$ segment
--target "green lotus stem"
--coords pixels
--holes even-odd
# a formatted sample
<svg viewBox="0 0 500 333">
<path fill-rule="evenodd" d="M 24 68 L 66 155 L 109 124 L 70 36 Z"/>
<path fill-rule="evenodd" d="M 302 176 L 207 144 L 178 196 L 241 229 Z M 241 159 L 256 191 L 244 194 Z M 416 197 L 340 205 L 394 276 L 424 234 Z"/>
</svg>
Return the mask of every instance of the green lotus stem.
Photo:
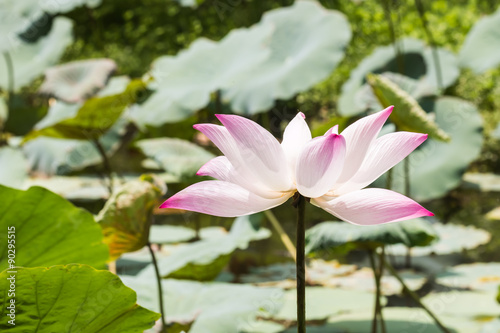
<svg viewBox="0 0 500 333">
<path fill-rule="evenodd" d="M 161 313 L 162 333 L 167 333 L 167 329 L 166 320 L 165 310 L 163 304 L 163 294 L 162 289 L 161 278 L 158 265 L 156 258 L 156 257 L 150 243 L 148 242 L 147 246 L 151 255 L 152 259 L 152 262 L 155 269 L 155 271 L 157 282 L 159 299 L 160 313 Z"/>
<path fill-rule="evenodd" d="M 393 170 L 392 168 L 387 171 L 386 186 L 387 189 L 391 190 L 392 186 L 393 176 Z"/>
<path fill-rule="evenodd" d="M 381 296 L 381 280 L 383 276 L 384 267 L 385 263 L 385 247 L 383 246 L 381 247 L 381 251 L 379 254 L 379 289 L 380 295 L 378 296 Z M 378 298 L 379 306 L 379 316 L 381 321 L 382 333 L 386 333 L 386 325 L 383 316 L 382 306 L 380 301 L 380 297 Z"/>
<path fill-rule="evenodd" d="M 306 281 L 305 276 L 305 208 L 306 198 L 299 194 L 296 201 L 297 212 L 297 216 L 296 261 L 297 291 L 297 333 L 306 333 L 306 316 L 305 285 Z"/>
<path fill-rule="evenodd" d="M 382 266 L 382 261 L 380 261 L 379 267 L 376 266 L 374 251 L 372 250 L 368 250 L 371 267 L 373 271 L 375 281 L 376 289 L 376 293 L 372 326 L 371 333 L 377 333 L 378 329 L 378 317 L 381 322 L 382 332 L 386 332 L 385 328 L 385 324 L 383 319 L 381 301 L 380 303 L 381 293 L 381 288 Z"/>
<path fill-rule="evenodd" d="M 93 144 L 94 144 L 102 158 L 105 171 L 109 181 L 108 188 L 110 196 L 112 195 L 113 191 L 113 177 L 111 165 L 108 158 L 104 148 L 98 139 L 92 139 Z"/>
<path fill-rule="evenodd" d="M 404 159 L 404 188 L 404 194 L 408 197 L 410 197 L 411 188 L 410 187 L 410 168 L 409 155 L 408 157 Z M 407 268 L 411 268 L 411 250 L 408 246 L 407 250 L 405 264 Z"/>
<path fill-rule="evenodd" d="M 420 19 L 421 19 L 425 34 L 426 34 L 428 41 L 431 46 L 432 54 L 436 71 L 436 78 L 438 89 L 443 90 L 442 73 L 439 56 L 437 49 L 436 44 L 431 31 L 425 15 L 425 9 L 423 3 L 419 0 L 415 0 L 415 5 L 419 14 Z"/>
<path fill-rule="evenodd" d="M 404 64 L 400 49 L 398 45 L 397 40 L 396 33 L 393 20 L 392 20 L 390 4 L 388 0 L 383 0 L 384 13 L 387 21 L 389 25 L 390 34 L 392 43 L 394 47 L 398 66 L 398 70 L 400 74 L 403 74 L 404 70 Z"/>
<path fill-rule="evenodd" d="M 429 309 L 422 303 L 420 298 L 415 292 L 408 288 L 404 281 L 399 274 L 394 268 L 388 261 L 385 261 L 385 266 L 394 277 L 400 282 L 403 287 L 404 292 L 405 292 L 424 310 L 431 316 L 441 330 L 445 333 L 451 333 L 439 320 L 430 309 Z"/>
<path fill-rule="evenodd" d="M 15 85 L 14 78 L 14 69 L 12 59 L 9 52 L 6 51 L 2 53 L 6 64 L 7 69 L 8 87 L 8 92 L 9 94 L 14 91 L 14 83 Z"/>
<path fill-rule="evenodd" d="M 268 210 L 263 212 L 280 237 L 282 242 L 291 256 L 294 260 L 295 261 L 297 261 L 296 256 L 296 249 L 288 235 L 282 227 L 278 220 L 274 214 L 271 210 Z"/>
</svg>

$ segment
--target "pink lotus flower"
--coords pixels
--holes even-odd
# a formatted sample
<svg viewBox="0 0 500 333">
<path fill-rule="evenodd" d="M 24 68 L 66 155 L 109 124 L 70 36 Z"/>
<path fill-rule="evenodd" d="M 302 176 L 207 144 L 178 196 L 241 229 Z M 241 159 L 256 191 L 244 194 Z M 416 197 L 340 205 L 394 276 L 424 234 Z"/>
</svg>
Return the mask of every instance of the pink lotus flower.
<svg viewBox="0 0 500 333">
<path fill-rule="evenodd" d="M 224 154 L 209 161 L 196 174 L 219 179 L 199 182 L 177 193 L 162 204 L 159 208 L 176 208 L 224 217 L 232 217 L 251 214 L 269 209 L 284 203 L 297 192 L 310 199 L 311 203 L 318 206 L 342 220 L 358 225 L 371 225 L 399 221 L 433 214 L 408 197 L 386 189 L 364 188 L 407 156 L 427 138 L 426 134 L 406 132 L 396 132 L 376 138 L 394 108 L 390 107 L 375 114 L 360 119 L 338 134 L 338 126 L 334 126 L 322 136 L 312 139 L 304 114 L 300 113 L 286 126 L 281 144 L 267 131 L 255 122 L 236 115 L 216 115 L 224 126 L 209 124 L 198 124 L 193 127 L 205 134 Z"/>
</svg>

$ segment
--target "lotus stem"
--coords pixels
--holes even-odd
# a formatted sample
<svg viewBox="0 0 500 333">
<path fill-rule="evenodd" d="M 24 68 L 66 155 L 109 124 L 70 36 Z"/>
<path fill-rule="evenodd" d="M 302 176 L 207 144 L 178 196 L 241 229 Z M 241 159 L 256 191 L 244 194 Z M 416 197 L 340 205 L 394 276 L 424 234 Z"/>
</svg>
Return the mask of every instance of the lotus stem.
<svg viewBox="0 0 500 333">
<path fill-rule="evenodd" d="M 405 196 L 410 197 L 411 190 L 410 183 L 410 166 L 409 155 L 408 157 L 404 159 L 404 192 Z M 405 263 L 407 268 L 411 268 L 411 248 L 407 247 L 406 259 Z"/>
<path fill-rule="evenodd" d="M 3 57 L 4 57 L 7 69 L 8 87 L 8 92 L 9 94 L 14 91 L 14 84 L 15 86 L 14 77 L 14 69 L 12 60 L 11 56 L 9 52 L 5 51 L 4 53 L 3 51 Z"/>
<path fill-rule="evenodd" d="M 381 280 L 383 276 L 384 267 L 385 263 L 385 247 L 383 246 L 381 247 L 381 251 L 379 254 L 379 294 L 378 302 L 379 304 L 379 317 L 381 322 L 382 332 L 382 333 L 386 333 L 386 325 L 383 316 L 382 305 L 380 301 L 380 297 L 382 292 L 381 287 Z"/>
<path fill-rule="evenodd" d="M 382 332 L 384 333 L 386 332 L 385 325 L 383 318 L 381 302 L 380 303 L 381 293 L 381 281 L 383 269 L 382 268 L 382 262 L 381 257 L 379 257 L 380 263 L 378 268 L 376 264 L 374 250 L 370 250 L 368 251 L 370 263 L 373 271 L 375 282 L 376 289 L 376 293 L 374 309 L 371 332 L 376 333 L 378 332 L 378 318 L 381 322 Z"/>
<path fill-rule="evenodd" d="M 305 286 L 306 282 L 305 275 L 305 207 L 306 199 L 300 193 L 296 200 L 297 213 L 297 217 L 296 256 L 296 265 L 297 287 L 297 333 L 306 333 L 306 315 Z"/>
<path fill-rule="evenodd" d="M 422 303 L 420 298 L 415 292 L 408 288 L 404 281 L 399 274 L 394 268 L 388 261 L 385 261 L 385 266 L 394 277 L 400 282 L 403 287 L 404 292 L 408 294 L 418 305 L 430 315 L 438 326 L 442 331 L 444 333 L 451 333 L 439 320 L 429 308 L 428 308 Z"/>
<path fill-rule="evenodd" d="M 264 212 L 265 215 L 280 237 L 282 242 L 291 256 L 294 260 L 295 261 L 297 261 L 296 252 L 297 251 L 291 240 L 272 211 L 268 210 Z"/>
<path fill-rule="evenodd" d="M 152 259 L 152 262 L 155 269 L 155 271 L 157 282 L 158 289 L 159 303 L 160 310 L 161 316 L 162 329 L 161 332 L 163 333 L 167 333 L 167 329 L 166 320 L 165 310 L 163 304 L 163 294 L 162 287 L 161 278 L 157 261 L 153 250 L 150 243 L 148 242 L 147 246 L 151 255 Z"/>
<path fill-rule="evenodd" d="M 109 183 L 108 185 L 109 195 L 111 196 L 113 192 L 113 178 L 111 165 L 104 148 L 98 139 L 92 139 L 93 144 L 94 144 L 103 160 L 103 163 L 106 175 L 107 175 Z"/>
<path fill-rule="evenodd" d="M 384 9 L 384 13 L 387 21 L 389 25 L 389 29 L 392 43 L 394 47 L 395 52 L 398 66 L 398 70 L 400 74 L 403 74 L 404 70 L 404 64 L 400 49 L 398 45 L 397 40 L 396 33 L 393 20 L 392 20 L 390 4 L 388 0 L 382 0 Z"/>
<path fill-rule="evenodd" d="M 436 70 L 436 78 L 438 89 L 440 90 L 444 89 L 442 79 L 442 73 L 439 56 L 434 38 L 428 24 L 425 14 L 425 9 L 423 3 L 419 0 L 415 0 L 415 5 L 419 14 L 420 19 L 421 19 L 425 34 L 426 34 L 428 41 L 431 46 L 432 54 L 434 63 Z"/>
</svg>

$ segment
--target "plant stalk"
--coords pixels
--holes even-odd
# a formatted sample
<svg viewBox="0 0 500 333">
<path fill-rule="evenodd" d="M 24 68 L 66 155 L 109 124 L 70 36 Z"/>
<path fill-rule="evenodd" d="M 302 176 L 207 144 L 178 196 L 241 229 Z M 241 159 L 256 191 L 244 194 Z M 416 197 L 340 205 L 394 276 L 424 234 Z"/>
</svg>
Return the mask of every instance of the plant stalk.
<svg viewBox="0 0 500 333">
<path fill-rule="evenodd" d="M 106 175 L 107 175 L 109 183 L 108 186 L 109 194 L 112 195 L 113 191 L 113 177 L 111 165 L 104 148 L 98 139 L 92 139 L 93 144 L 94 144 L 103 160 L 103 163 Z"/>
<path fill-rule="evenodd" d="M 408 288 L 404 281 L 399 274 L 389 262 L 385 261 L 385 266 L 394 277 L 402 284 L 404 292 L 405 292 L 424 310 L 431 316 L 443 333 L 451 333 L 439 320 L 433 313 L 430 309 L 429 309 L 421 302 L 420 298 L 415 292 Z"/>
<path fill-rule="evenodd" d="M 14 77 L 14 69 L 13 65 L 12 58 L 9 52 L 6 51 L 2 53 L 6 64 L 7 69 L 8 87 L 8 94 L 12 93 L 14 90 L 14 84 L 15 86 Z"/>
<path fill-rule="evenodd" d="M 381 251 L 379 254 L 379 290 L 380 296 L 382 291 L 381 288 L 381 281 L 383 276 L 385 261 L 385 247 L 383 246 L 381 247 Z M 382 333 L 386 333 L 387 331 L 385 322 L 383 316 L 382 305 L 380 301 L 380 297 L 378 299 L 379 305 L 379 317 L 381 322 L 382 332 Z"/>
<path fill-rule="evenodd" d="M 305 275 L 305 207 L 306 199 L 300 194 L 297 201 L 297 221 L 296 256 L 297 291 L 297 333 L 306 333 L 306 327 L 305 286 L 306 282 Z"/>
<path fill-rule="evenodd" d="M 296 252 L 297 251 L 291 240 L 279 222 L 274 214 L 271 210 L 267 210 L 263 212 L 267 218 L 270 222 L 280 237 L 282 242 L 291 256 L 294 260 L 295 261 L 297 261 Z"/>
<path fill-rule="evenodd" d="M 150 252 L 152 258 L 152 262 L 154 266 L 157 282 L 159 300 L 160 312 L 161 313 L 162 333 L 167 333 L 167 329 L 166 320 L 165 310 L 163 304 L 163 296 L 161 278 L 158 265 L 156 258 L 156 257 L 150 243 L 148 242 L 147 246 Z"/>
</svg>

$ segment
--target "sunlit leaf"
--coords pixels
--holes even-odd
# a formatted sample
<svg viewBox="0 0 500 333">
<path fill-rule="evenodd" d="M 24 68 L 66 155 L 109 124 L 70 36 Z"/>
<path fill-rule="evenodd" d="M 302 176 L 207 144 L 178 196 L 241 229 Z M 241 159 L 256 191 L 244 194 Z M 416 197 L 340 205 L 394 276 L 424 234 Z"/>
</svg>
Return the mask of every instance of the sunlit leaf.
<svg viewBox="0 0 500 333">
<path fill-rule="evenodd" d="M 500 37 L 498 33 L 498 27 L 500 24 L 500 8 L 495 13 L 480 18 L 474 25 L 467 35 L 459 54 L 459 61 L 461 66 L 469 68 L 478 73 L 482 73 L 489 69 L 497 67 L 500 63 L 500 55 L 498 51 L 500 47 Z"/>
<path fill-rule="evenodd" d="M 444 88 L 448 87 L 455 82 L 459 75 L 457 60 L 454 54 L 442 48 L 438 48 L 437 52 L 439 59 L 439 67 L 442 79 L 442 87 L 438 87 L 438 68 L 435 64 L 431 48 L 425 45 L 423 41 L 414 39 L 407 38 L 398 42 L 399 48 L 403 54 L 399 62 L 393 45 L 383 46 L 376 48 L 374 52 L 363 60 L 350 74 L 350 78 L 345 83 L 342 87 L 342 92 L 339 101 L 339 111 L 342 116 L 350 116 L 358 114 L 366 110 L 370 107 L 370 103 L 366 103 L 366 99 L 359 97 L 364 95 L 367 84 L 365 78 L 368 73 L 375 73 L 377 74 L 389 72 L 400 73 L 408 77 L 418 80 L 423 79 L 426 86 L 440 88 Z"/>
<path fill-rule="evenodd" d="M 99 268 L 103 267 L 108 257 L 108 248 L 102 241 L 102 232 L 90 213 L 74 206 L 63 198 L 43 188 L 33 187 L 26 191 L 15 190 L 7 187 L 0 186 L 0 214 L 2 218 L 0 222 L 2 233 L 7 240 L 7 228 L 13 226 L 16 231 L 15 243 L 16 255 L 15 265 L 27 267 L 48 266 L 60 264 L 79 263 L 91 265 Z M 1 243 L 0 250 L 0 269 L 5 269 L 8 263 L 7 259 L 7 241 Z"/>
<path fill-rule="evenodd" d="M 238 332 L 240 327 L 244 327 L 262 313 L 264 308 L 273 315 L 282 307 L 283 293 L 280 289 L 272 288 L 259 288 L 247 285 L 243 285 L 223 283 L 202 283 L 194 281 L 183 281 L 168 279 L 162 281 L 163 296 L 166 315 L 179 319 L 197 317 L 188 333 L 209 333 Z M 123 282 L 132 289 L 136 290 L 139 304 L 149 309 L 158 310 L 158 295 L 156 282 L 154 277 L 144 278 L 121 276 Z"/>
<path fill-rule="evenodd" d="M 441 292 L 431 293 L 422 298 L 422 302 L 426 305 L 434 308 L 439 307 L 441 315 L 446 315 L 456 317 L 467 317 L 471 318 L 492 317 L 496 317 L 500 311 L 500 306 L 495 299 L 496 294 L 491 292 L 467 291 L 450 291 L 448 292 Z"/>
<path fill-rule="evenodd" d="M 313 252 L 321 250 L 328 250 L 332 248 L 352 244 L 368 249 L 377 247 L 382 245 L 401 244 L 408 246 L 428 245 L 437 238 L 436 232 L 431 224 L 424 219 L 420 218 L 401 222 L 385 224 L 373 226 L 359 226 L 344 222 L 323 222 L 318 224 L 306 231 L 306 252 Z"/>
<path fill-rule="evenodd" d="M 397 126 L 398 130 L 405 131 L 424 133 L 437 140 L 449 142 L 451 137 L 441 129 L 439 127 L 421 107 L 415 99 L 394 83 L 389 79 L 383 76 L 379 75 L 368 74 L 367 79 L 380 103 L 385 108 L 392 106 L 396 106 L 389 119 Z"/>
<path fill-rule="evenodd" d="M 116 260 L 121 254 L 138 250 L 145 246 L 148 242 L 153 210 L 158 203 L 159 198 L 166 192 L 164 183 L 159 179 L 153 175 L 145 175 L 140 179 L 128 182 L 123 185 L 114 192 L 96 218 L 103 230 L 104 238 L 104 242 L 109 246 L 110 254 L 110 260 Z"/>
<path fill-rule="evenodd" d="M 82 102 L 93 95 L 105 86 L 111 73 L 116 70 L 116 63 L 110 59 L 89 59 L 85 60 L 75 61 L 48 68 L 45 72 L 45 79 L 39 90 L 42 93 L 54 96 L 58 99 L 70 103 Z"/>
<path fill-rule="evenodd" d="M 136 142 L 136 146 L 147 156 L 154 160 L 167 172 L 180 177 L 189 177 L 195 175 L 199 168 L 215 156 L 197 145 L 185 140 L 174 138 L 156 138 L 154 139 L 147 139 Z"/>
<path fill-rule="evenodd" d="M 107 271 L 99 271 L 85 265 L 74 264 L 65 266 L 58 265 L 47 268 L 38 267 L 34 268 L 16 268 L 16 284 L 15 301 L 16 306 L 15 327 L 7 323 L 6 309 L 11 300 L 7 293 L 10 282 L 6 277 L 10 277 L 9 271 L 3 271 L 0 275 L 0 290 L 5 291 L 0 293 L 0 303 L 2 307 L 2 319 L 0 323 L 0 329 L 8 331 L 15 331 L 38 332 L 64 332 L 75 331 L 93 333 L 101 332 L 118 333 L 139 333 L 153 326 L 160 315 L 136 304 L 136 293 L 121 282 L 119 277 Z"/>
<path fill-rule="evenodd" d="M 237 249 L 246 249 L 250 241 L 259 240 L 267 238 L 271 235 L 270 230 L 262 228 L 256 230 L 251 220 L 260 219 L 260 215 L 250 215 L 236 218 L 230 231 L 227 235 L 220 237 L 204 239 L 193 243 L 189 243 L 182 246 L 167 257 L 158 259 L 158 263 L 161 276 L 165 277 L 176 276 L 177 278 L 203 280 L 213 280 L 220 272 L 228 262 L 231 254 Z M 154 276 L 154 267 L 150 265 L 142 271 L 138 276 Z M 214 269 L 210 268 L 213 263 Z"/>
<path fill-rule="evenodd" d="M 16 188 L 21 188 L 28 175 L 29 167 L 28 162 L 23 154 L 22 150 L 14 148 L 7 146 L 0 148 L 0 184 Z"/>
<path fill-rule="evenodd" d="M 462 180 L 462 176 L 469 165 L 473 161 L 479 156 L 483 140 L 482 129 L 482 119 L 475 105 L 466 101 L 453 97 L 442 97 L 435 99 L 427 99 L 419 102 L 423 109 L 428 112 L 435 115 L 435 123 L 452 137 L 449 143 L 442 142 L 429 138 L 411 154 L 407 157 L 410 167 L 409 173 L 411 188 L 410 196 L 418 201 L 425 201 L 441 197 L 459 185 Z M 404 163 L 400 163 L 392 169 L 392 189 L 404 194 Z M 378 187 L 384 187 L 386 180 L 386 174 L 377 180 L 374 185 Z"/>
<path fill-rule="evenodd" d="M 500 263 L 473 263 L 471 264 L 465 264 L 451 267 L 436 276 L 436 282 L 442 285 L 453 288 L 467 288 L 477 290 L 491 291 L 496 292 L 500 283 Z"/>
<path fill-rule="evenodd" d="M 127 87 L 124 92 L 114 95 L 90 98 L 81 107 L 73 118 L 65 119 L 49 126 L 35 130 L 26 136 L 25 141 L 33 139 L 39 136 L 46 136 L 60 138 L 87 140 L 97 139 L 113 126 L 127 106 L 135 102 L 140 94 L 145 90 L 145 84 L 140 80 L 133 80 Z"/>
<path fill-rule="evenodd" d="M 2 89 L 9 90 L 9 80 L 13 79 L 14 87 L 14 91 L 18 91 L 21 88 L 29 84 L 34 79 L 43 74 L 45 69 L 57 63 L 68 45 L 73 42 L 72 31 L 73 22 L 65 17 L 58 17 L 54 19 L 52 28 L 48 35 L 39 39 L 36 43 L 31 44 L 19 42 L 8 52 L 12 60 L 14 77 L 12 78 L 5 74 L 9 72 L 5 61 L 0 61 L 0 86 Z"/>
<path fill-rule="evenodd" d="M 432 254 L 443 255 L 473 249 L 490 241 L 491 237 L 490 233 L 488 231 L 474 227 L 448 223 L 449 224 L 435 223 L 432 225 L 438 236 L 438 240 L 434 243 L 428 246 L 416 247 L 412 248 L 411 253 L 415 256 L 424 256 Z M 395 255 L 406 255 L 407 251 L 406 246 L 398 245 L 392 245 L 387 248 L 388 253 Z"/>
</svg>

